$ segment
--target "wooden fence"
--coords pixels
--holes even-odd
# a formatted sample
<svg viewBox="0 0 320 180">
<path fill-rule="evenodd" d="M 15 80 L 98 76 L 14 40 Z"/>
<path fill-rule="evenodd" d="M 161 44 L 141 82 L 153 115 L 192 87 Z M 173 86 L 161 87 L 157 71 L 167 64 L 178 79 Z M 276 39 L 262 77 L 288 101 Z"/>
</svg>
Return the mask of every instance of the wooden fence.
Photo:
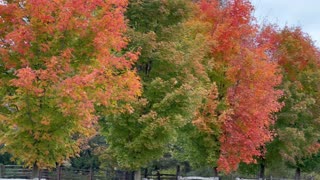
<svg viewBox="0 0 320 180">
<path fill-rule="evenodd" d="M 187 177 L 179 177 L 179 179 L 177 180 L 219 180 L 219 177 L 204 177 L 194 176 L 191 176 Z"/>
<path fill-rule="evenodd" d="M 134 180 L 133 172 L 121 171 L 98 169 L 100 170 L 86 169 L 82 169 L 59 167 L 51 170 L 40 170 L 39 174 L 39 178 L 45 180 Z M 0 179 L 8 179 L 12 178 L 19 179 L 32 179 L 32 169 L 29 169 L 22 166 L 16 165 L 0 165 Z"/>
<path fill-rule="evenodd" d="M 23 178 L 27 179 L 31 177 L 32 174 L 32 170 L 30 169 L 26 169 L 21 166 L 12 165 L 8 165 L 4 166 L 5 165 L 0 165 L 0 177 L 3 178 Z"/>
<path fill-rule="evenodd" d="M 150 179 L 157 180 L 176 180 L 179 178 L 174 174 L 162 174 L 158 172 L 155 174 L 146 175 L 148 176 L 142 179 L 146 180 Z"/>
<path fill-rule="evenodd" d="M 106 170 L 80 169 L 61 167 L 56 168 L 58 169 L 48 170 L 40 170 L 39 175 L 41 179 L 46 180 L 134 180 L 133 172 L 119 171 Z M 0 165 L 0 178 L 8 179 L 12 178 L 21 179 L 31 179 L 32 175 L 32 169 L 24 168 L 23 166 L 13 165 Z M 180 173 L 174 174 L 162 174 L 158 171 L 150 175 L 145 172 L 143 180 L 204 180 L 219 180 L 219 177 L 201 177 L 195 176 L 183 177 L 178 174 Z M 250 179 L 244 178 L 239 178 L 236 176 L 231 177 L 222 177 L 223 180 L 260 180 L 254 178 Z M 282 178 L 275 178 L 271 176 L 264 179 L 267 180 L 292 180 L 294 179 Z M 301 178 L 301 180 L 314 180 L 316 179 L 312 176 L 304 178 Z"/>
<path fill-rule="evenodd" d="M 86 180 L 103 179 L 107 179 L 105 175 L 105 178 L 102 177 L 98 178 L 99 177 L 101 173 L 96 172 L 91 169 L 76 169 L 72 168 L 58 167 L 57 169 L 49 170 L 40 170 L 39 175 L 39 179 L 51 180 Z M 12 178 L 27 179 L 31 179 L 32 177 L 32 169 L 29 169 L 22 166 L 16 165 L 0 165 L 0 178 L 5 178 L 9 179 Z"/>
<path fill-rule="evenodd" d="M 219 177 L 205 177 L 193 176 L 183 177 L 178 175 L 180 174 L 162 174 L 158 172 L 155 174 L 145 175 L 145 179 L 144 177 L 143 180 L 174 180 L 219 180 Z"/>
<path fill-rule="evenodd" d="M 51 170 L 40 170 L 39 174 L 39 178 L 45 180 L 133 180 L 133 172 L 117 171 L 112 171 L 114 172 L 103 170 L 97 170 L 95 171 L 91 169 L 80 169 L 61 167 Z M 0 165 L 0 178 L 11 179 L 9 178 L 26 179 L 32 179 L 32 169 L 29 169 L 22 166 L 14 165 Z M 152 174 L 145 175 L 145 180 L 149 179 L 158 180 L 218 180 L 218 178 L 209 178 L 193 176 L 191 177 L 186 177 L 176 176 L 179 174 L 161 174 L 158 170 L 156 173 Z"/>
</svg>

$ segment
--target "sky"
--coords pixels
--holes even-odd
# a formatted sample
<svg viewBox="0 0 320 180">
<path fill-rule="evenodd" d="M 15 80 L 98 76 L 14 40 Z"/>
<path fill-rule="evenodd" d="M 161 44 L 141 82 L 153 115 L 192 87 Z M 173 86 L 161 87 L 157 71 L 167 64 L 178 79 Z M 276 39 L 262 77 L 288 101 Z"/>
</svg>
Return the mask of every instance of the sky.
<svg viewBox="0 0 320 180">
<path fill-rule="evenodd" d="M 308 33 L 315 42 L 316 46 L 320 48 L 320 0 L 250 0 L 255 8 L 254 16 L 255 16 L 259 23 L 267 22 L 271 23 L 275 23 L 282 27 L 286 25 L 291 26 L 300 26 L 304 32 Z"/>
</svg>

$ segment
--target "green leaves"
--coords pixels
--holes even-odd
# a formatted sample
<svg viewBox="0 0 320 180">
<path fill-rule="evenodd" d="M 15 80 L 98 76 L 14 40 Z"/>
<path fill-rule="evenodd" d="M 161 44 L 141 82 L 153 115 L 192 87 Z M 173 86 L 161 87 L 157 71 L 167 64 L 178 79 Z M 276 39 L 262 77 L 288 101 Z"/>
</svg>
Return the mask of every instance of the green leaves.
<svg viewBox="0 0 320 180">
<path fill-rule="evenodd" d="M 132 28 L 138 31 L 146 33 L 147 32 L 152 31 L 157 33 L 162 31 L 162 29 L 172 25 L 178 24 L 180 22 L 184 19 L 187 18 L 190 11 L 191 10 L 190 3 L 183 0 L 130 0 L 129 3 L 128 10 L 126 14 L 129 20 L 129 23 Z"/>
<path fill-rule="evenodd" d="M 131 105 L 135 108 L 133 112 L 119 115 L 115 114 L 107 116 L 105 122 L 101 123 L 104 128 L 103 133 L 106 137 L 109 146 L 107 152 L 111 153 L 120 167 L 128 169 L 136 169 L 146 165 L 153 160 L 160 159 L 169 146 L 176 141 L 180 128 L 191 122 L 193 116 L 200 103 L 206 91 L 202 84 L 202 79 L 209 80 L 206 76 L 205 70 L 201 63 L 205 53 L 200 37 L 196 44 L 193 36 L 189 38 L 186 31 L 189 25 L 177 24 L 186 17 L 189 2 L 183 1 L 156 1 L 142 1 L 132 2 L 127 13 L 132 29 L 129 33 L 131 37 L 131 42 L 128 49 L 137 49 L 141 48 L 141 53 L 140 58 L 136 65 L 140 76 L 143 81 L 143 93 L 139 101 Z M 176 19 L 177 11 L 182 13 L 183 17 Z M 159 11 L 164 11 L 154 16 L 148 13 L 155 13 Z M 187 39 L 181 39 L 182 36 Z"/>
<path fill-rule="evenodd" d="M 99 1 L 95 2 L 83 0 L 79 1 L 50 1 L 34 0 L 26 2 L 22 7 L 21 2 L 10 2 L 6 5 L 0 5 L 0 11 L 2 23 L 0 34 L 1 41 L 0 48 L 1 63 L 0 78 L 1 85 L 0 114 L 2 124 L 1 131 L 0 143 L 5 145 L 2 150 L 11 153 L 15 159 L 22 161 L 25 165 L 30 167 L 36 165 L 41 168 L 50 168 L 78 154 L 80 150 L 80 146 L 84 139 L 89 137 L 96 133 L 96 126 L 99 115 L 106 113 L 116 113 L 133 110 L 128 102 L 134 101 L 141 93 L 141 87 L 140 80 L 132 66 L 137 59 L 137 53 L 133 52 L 122 53 L 127 44 L 127 38 L 122 34 L 127 30 L 123 15 L 128 1 Z"/>
<path fill-rule="evenodd" d="M 268 145 L 267 161 L 270 163 L 274 161 L 275 154 L 279 154 L 283 161 L 293 167 L 303 167 L 304 159 L 318 153 L 320 147 L 318 141 L 320 137 L 319 124 L 319 88 L 318 83 L 320 79 L 319 72 L 317 67 L 318 52 L 309 39 L 303 34 L 299 28 L 293 29 L 286 28 L 278 33 L 279 39 L 278 48 L 275 53 L 275 57 L 279 58 L 279 63 L 283 70 L 284 78 L 280 88 L 284 90 L 284 96 L 281 100 L 285 105 L 281 111 L 277 115 L 277 120 L 273 130 L 276 132 L 275 140 Z"/>
</svg>

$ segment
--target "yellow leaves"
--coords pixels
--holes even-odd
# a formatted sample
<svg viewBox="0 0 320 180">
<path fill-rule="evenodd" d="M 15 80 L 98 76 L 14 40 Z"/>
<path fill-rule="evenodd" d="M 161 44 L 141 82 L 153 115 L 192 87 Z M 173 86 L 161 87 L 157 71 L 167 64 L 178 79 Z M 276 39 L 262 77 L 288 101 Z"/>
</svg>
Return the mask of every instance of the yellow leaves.
<svg viewBox="0 0 320 180">
<path fill-rule="evenodd" d="M 4 149 L 31 166 L 37 161 L 39 166 L 50 167 L 55 166 L 55 161 L 59 162 L 72 156 L 79 152 L 78 144 L 73 138 L 74 133 L 87 137 L 96 133 L 96 127 L 98 116 L 95 108 L 99 109 L 99 113 L 120 112 L 124 110 L 133 114 L 134 109 L 129 104 L 142 94 L 140 81 L 133 66 L 138 59 L 139 53 L 133 52 L 124 53 L 123 49 L 129 40 L 122 34 L 126 29 L 126 24 L 124 16 L 125 6 L 129 3 L 125 0 L 99 1 L 89 1 L 57 0 L 51 1 L 33 0 L 24 2 L 24 8 L 20 8 L 17 1 L 9 1 L 7 6 L 0 6 L 2 23 L 0 27 L 3 37 L 4 48 L 0 48 L 0 55 L 3 61 L 3 72 L 10 72 L 8 76 L 0 79 L 0 85 L 5 85 L 8 90 L 1 102 L 9 112 L 8 114 L 0 114 L 0 120 L 7 131 L 1 138 L 9 142 Z M 16 72 L 16 77 L 11 76 L 12 71 Z M 53 160 L 48 161 L 48 156 Z M 42 154 L 37 151 L 41 150 Z"/>
<path fill-rule="evenodd" d="M 41 133 L 37 131 L 38 132 L 34 132 L 33 135 L 35 140 L 39 140 L 41 135 Z"/>
<path fill-rule="evenodd" d="M 211 88 L 211 90 L 208 95 L 207 94 L 206 100 L 202 106 L 197 112 L 195 115 L 195 119 L 192 122 L 200 131 L 205 133 L 214 135 L 221 130 L 221 126 L 222 122 L 221 119 L 223 116 L 224 112 L 220 112 L 217 108 L 219 103 L 221 103 L 217 100 L 218 96 L 218 90 L 216 84 L 214 83 Z"/>
<path fill-rule="evenodd" d="M 137 120 L 144 123 L 149 122 L 151 121 L 151 122 L 155 120 L 156 119 L 158 115 L 157 116 L 157 112 L 153 111 L 150 111 L 148 114 L 142 115 L 142 117 Z"/>
<path fill-rule="evenodd" d="M 80 124 L 77 131 L 83 135 L 83 136 L 88 137 L 89 137 L 95 134 L 96 132 L 94 128 L 92 128 L 92 125 L 89 127 L 85 125 L 83 127 L 83 124 L 87 124 L 82 122 L 82 124 Z M 80 142 L 79 140 L 78 144 Z"/>
<path fill-rule="evenodd" d="M 9 119 L 7 117 L 1 114 L 0 115 L 0 122 L 7 121 Z"/>
<path fill-rule="evenodd" d="M 40 43 L 40 48 L 42 52 L 46 52 L 50 50 L 50 46 L 48 44 L 44 43 L 42 43 L 41 45 Z"/>
<path fill-rule="evenodd" d="M 28 149 L 32 149 L 33 148 L 33 144 L 31 142 L 27 141 L 28 142 L 24 142 L 24 146 L 28 148 Z"/>
<path fill-rule="evenodd" d="M 130 114 L 134 113 L 134 109 L 130 104 L 126 104 L 125 106 L 126 112 L 128 112 Z"/>
<path fill-rule="evenodd" d="M 50 125 L 51 119 L 50 117 L 46 116 L 44 116 L 40 122 L 41 124 L 46 126 Z"/>
</svg>

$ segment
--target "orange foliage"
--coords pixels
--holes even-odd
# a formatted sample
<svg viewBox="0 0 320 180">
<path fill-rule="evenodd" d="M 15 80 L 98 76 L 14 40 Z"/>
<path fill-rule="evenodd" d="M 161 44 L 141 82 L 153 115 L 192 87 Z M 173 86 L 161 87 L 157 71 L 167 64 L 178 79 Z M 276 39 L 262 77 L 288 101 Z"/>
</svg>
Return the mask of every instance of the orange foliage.
<svg viewBox="0 0 320 180">
<path fill-rule="evenodd" d="M 286 27 L 278 33 L 273 36 L 277 40 L 275 44 L 275 48 L 273 52 L 273 56 L 278 62 L 281 67 L 283 67 L 286 72 L 291 80 L 296 80 L 296 77 L 299 72 L 311 66 L 317 67 L 319 63 L 320 54 L 318 49 L 314 45 L 314 44 L 308 35 L 303 33 L 300 28 L 290 28 Z"/>
<path fill-rule="evenodd" d="M 96 119 L 94 112 L 94 104 L 97 103 L 105 106 L 109 106 L 111 101 L 125 99 L 130 100 L 139 94 L 140 85 L 139 80 L 135 73 L 129 71 L 133 64 L 137 59 L 137 54 L 129 53 L 124 56 L 118 56 L 113 54 L 111 50 L 119 51 L 126 46 L 127 40 L 121 35 L 126 29 L 123 15 L 127 1 L 103 1 L 71 0 L 65 1 L 31 0 L 24 4 L 10 3 L 6 6 L 0 6 L 0 12 L 2 20 L 1 36 L 2 40 L 0 46 L 5 47 L 1 49 L 0 53 L 3 57 L 3 62 L 7 68 L 13 68 L 17 69 L 17 78 L 11 81 L 12 85 L 27 90 L 40 96 L 44 89 L 50 88 L 54 89 L 61 98 L 60 108 L 68 115 L 72 114 L 88 121 Z M 81 64 L 86 59 L 75 59 L 76 53 L 74 47 L 67 47 L 60 49 L 60 52 L 50 56 L 47 55 L 56 50 L 54 44 L 58 40 L 73 41 L 63 35 L 71 32 L 73 38 L 92 38 L 92 41 L 86 46 L 93 46 L 94 50 L 86 55 L 92 59 L 92 64 Z M 33 50 L 32 43 L 41 43 L 39 50 Z M 73 103 L 67 102 L 63 102 L 62 98 L 71 98 Z M 44 68 L 36 69 L 34 64 L 43 64 Z M 128 72 L 118 75 L 113 71 L 126 71 Z M 13 52 L 17 54 L 18 58 L 10 58 Z M 49 41 L 43 41 L 42 36 L 46 36 Z M 75 63 L 79 63 L 78 67 L 71 67 Z M 33 58 L 37 58 L 39 62 L 33 62 Z M 42 55 L 36 54 L 40 51 Z M 90 92 L 85 91 L 90 88 Z"/>
<path fill-rule="evenodd" d="M 16 89 L 15 96 L 32 98 L 35 105 L 20 111 L 29 113 L 32 120 L 43 126 L 38 128 L 49 129 L 45 126 L 51 126 L 54 117 L 63 116 L 69 125 L 69 136 L 73 133 L 88 135 L 95 133 L 93 126 L 96 122 L 98 117 L 97 107 L 101 112 L 132 110 L 128 105 L 128 102 L 136 99 L 140 94 L 141 87 L 140 80 L 135 71 L 133 65 L 137 59 L 138 53 L 123 53 L 122 49 L 126 47 L 128 39 L 122 35 L 126 30 L 126 25 L 124 14 L 127 4 L 127 0 L 29 0 L 27 1 L 10 1 L 5 5 L 0 5 L 0 53 L 2 66 L 15 72 L 16 77 L 3 83 Z M 27 128 L 18 119 L 6 122 L 22 129 Z M 44 106 L 50 110 L 55 115 L 44 117 L 41 113 Z M 29 132 L 46 132 L 39 129 L 34 129 Z M 3 139 L 1 143 L 8 143 L 10 139 Z M 34 160 L 41 164 L 40 160 L 32 158 Z M 11 101 L 12 104 L 19 103 Z M 67 158 L 70 154 L 65 154 Z M 59 155 L 58 159 L 63 158 Z"/>
<path fill-rule="evenodd" d="M 261 149 L 265 143 L 272 139 L 272 135 L 269 129 L 270 125 L 274 123 L 274 119 L 272 113 L 279 111 L 281 105 L 277 100 L 281 96 L 282 92 L 275 89 L 281 82 L 281 75 L 279 74 L 277 64 L 272 62 L 269 55 L 266 53 L 272 46 L 269 41 L 262 41 L 263 37 L 258 35 L 257 26 L 252 23 L 251 11 L 254 9 L 248 0 L 235 0 L 229 1 L 225 7 L 220 6 L 218 1 L 213 0 L 209 1 L 201 1 L 199 5 L 202 15 L 201 19 L 212 24 L 211 36 L 209 41 L 212 41 L 212 55 L 215 59 L 217 63 L 222 63 L 227 65 L 226 75 L 228 80 L 233 84 L 228 89 L 226 96 L 230 112 L 222 123 L 222 134 L 219 139 L 220 143 L 220 157 L 218 161 L 218 169 L 222 171 L 229 172 L 237 169 L 240 162 L 250 163 L 255 161 L 254 157 L 262 155 Z"/>
</svg>

